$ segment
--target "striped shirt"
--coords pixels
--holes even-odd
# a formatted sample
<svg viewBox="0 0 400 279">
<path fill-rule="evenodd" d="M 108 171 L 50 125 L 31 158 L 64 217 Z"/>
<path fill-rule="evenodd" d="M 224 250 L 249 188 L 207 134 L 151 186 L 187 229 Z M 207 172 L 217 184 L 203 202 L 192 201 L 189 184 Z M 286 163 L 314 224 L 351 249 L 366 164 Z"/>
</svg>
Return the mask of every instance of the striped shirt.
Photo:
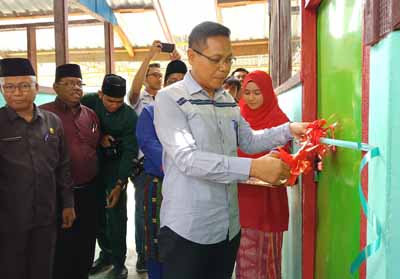
<svg viewBox="0 0 400 279">
<path fill-rule="evenodd" d="M 239 219 L 237 189 L 237 180 L 248 180 L 251 163 L 251 158 L 237 158 L 237 150 L 238 146 L 247 153 L 258 153 L 284 144 L 291 139 L 288 123 L 275 128 L 257 131 L 253 131 L 245 120 L 241 117 L 239 108 L 231 95 L 222 89 L 216 90 L 213 100 L 193 78 L 189 71 L 183 80 L 165 88 L 157 94 L 155 106 L 155 118 L 154 122 L 158 137 L 163 146 L 163 167 L 164 171 L 163 192 L 163 201 L 161 209 L 161 227 L 167 226 L 182 237 L 200 244 L 212 244 L 220 242 L 226 239 L 229 232 L 229 239 L 234 238 L 240 230 Z"/>
</svg>

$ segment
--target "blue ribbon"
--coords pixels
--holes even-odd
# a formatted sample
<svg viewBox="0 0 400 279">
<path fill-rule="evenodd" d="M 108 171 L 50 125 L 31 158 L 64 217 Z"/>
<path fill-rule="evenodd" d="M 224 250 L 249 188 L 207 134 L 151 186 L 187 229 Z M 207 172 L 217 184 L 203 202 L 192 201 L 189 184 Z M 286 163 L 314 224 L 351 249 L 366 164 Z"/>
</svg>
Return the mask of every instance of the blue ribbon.
<svg viewBox="0 0 400 279">
<path fill-rule="evenodd" d="M 382 239 L 382 227 L 377 217 L 374 213 L 369 206 L 362 190 L 361 174 L 364 167 L 374 158 L 380 156 L 379 148 L 364 143 L 354 142 L 332 139 L 325 138 L 321 138 L 320 141 L 321 143 L 359 150 L 366 151 L 368 152 L 363 156 L 359 169 L 360 180 L 358 186 L 359 196 L 362 208 L 365 215 L 368 223 L 372 226 L 375 231 L 377 237 L 374 241 L 366 246 L 358 255 L 352 263 L 350 269 L 351 274 L 354 274 L 365 260 L 377 252 L 380 247 Z"/>
</svg>

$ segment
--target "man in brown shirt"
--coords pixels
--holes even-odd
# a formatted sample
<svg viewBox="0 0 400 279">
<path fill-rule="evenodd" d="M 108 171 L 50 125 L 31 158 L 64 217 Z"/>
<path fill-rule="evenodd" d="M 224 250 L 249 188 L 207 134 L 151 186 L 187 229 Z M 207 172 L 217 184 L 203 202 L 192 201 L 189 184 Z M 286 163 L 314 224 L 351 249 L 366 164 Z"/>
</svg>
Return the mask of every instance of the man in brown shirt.
<svg viewBox="0 0 400 279">
<path fill-rule="evenodd" d="M 58 195 L 62 212 L 62 227 L 66 229 L 72 226 L 75 216 L 69 160 L 62 124 L 59 118 L 55 115 L 37 108 L 34 103 L 38 88 L 34 71 L 29 61 L 22 58 L 7 58 L 0 61 L 0 78 L 1 90 L 7 105 L 0 109 L 0 245 L 0 278 L 21 279 L 50 279 L 52 275 L 52 265 L 56 234 L 56 212 Z"/>
<path fill-rule="evenodd" d="M 56 248 L 53 279 L 87 279 L 94 256 L 96 239 L 97 211 L 96 187 L 95 180 L 97 172 L 97 156 L 96 149 L 100 140 L 99 122 L 95 112 L 89 108 L 79 103 L 82 96 L 82 77 L 80 66 L 76 64 L 65 64 L 57 67 L 55 81 L 53 87 L 57 94 L 55 101 L 41 106 L 41 108 L 55 113 L 62 121 L 65 133 L 65 137 L 71 160 L 71 171 L 74 182 L 74 195 L 77 218 L 71 228 L 67 230 L 59 230 Z"/>
</svg>

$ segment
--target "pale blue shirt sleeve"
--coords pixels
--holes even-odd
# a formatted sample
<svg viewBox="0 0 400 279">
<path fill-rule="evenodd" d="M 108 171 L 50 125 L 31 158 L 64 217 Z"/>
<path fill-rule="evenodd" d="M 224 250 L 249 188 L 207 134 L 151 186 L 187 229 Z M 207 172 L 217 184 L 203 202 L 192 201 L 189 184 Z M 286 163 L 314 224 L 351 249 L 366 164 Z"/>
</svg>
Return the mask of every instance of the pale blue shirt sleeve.
<svg viewBox="0 0 400 279">
<path fill-rule="evenodd" d="M 251 154 L 263 152 L 267 150 L 270 150 L 278 146 L 284 145 L 293 138 L 290 133 L 289 122 L 276 127 L 271 128 L 262 130 L 253 130 L 248 123 L 242 116 L 240 118 L 237 131 L 238 135 L 239 145 L 240 149 L 246 153 Z"/>
<path fill-rule="evenodd" d="M 214 153 L 206 152 L 199 150 L 194 139 L 187 121 L 187 117 L 174 100 L 168 94 L 168 92 L 160 92 L 157 96 L 155 105 L 154 122 L 158 137 L 163 146 L 164 150 L 181 172 L 186 175 L 220 183 L 229 183 L 248 179 L 251 165 L 251 159 L 245 158 L 232 157 Z M 205 129 L 204 133 L 206 137 L 207 132 Z"/>
</svg>

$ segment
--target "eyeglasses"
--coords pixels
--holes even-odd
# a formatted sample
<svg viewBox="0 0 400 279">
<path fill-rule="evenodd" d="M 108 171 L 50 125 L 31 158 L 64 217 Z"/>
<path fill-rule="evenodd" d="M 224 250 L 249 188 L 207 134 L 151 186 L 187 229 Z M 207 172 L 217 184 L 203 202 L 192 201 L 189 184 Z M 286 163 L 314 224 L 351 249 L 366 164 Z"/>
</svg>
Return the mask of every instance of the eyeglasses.
<svg viewBox="0 0 400 279">
<path fill-rule="evenodd" d="M 207 59 L 213 64 L 216 65 L 223 65 L 221 64 L 231 65 L 236 61 L 236 57 L 230 56 L 230 57 L 218 59 L 210 57 L 195 49 L 192 49 L 194 52 Z"/>
<path fill-rule="evenodd" d="M 5 93 L 13 93 L 16 91 L 17 87 L 19 91 L 25 93 L 32 89 L 32 87 L 36 85 L 35 81 L 31 83 L 27 82 L 20 82 L 22 83 L 14 84 L 6 84 L 2 86 Z"/>
<path fill-rule="evenodd" d="M 156 78 L 162 78 L 163 75 L 162 74 L 157 72 L 152 72 L 154 73 L 147 74 L 147 76 L 152 76 Z"/>
<path fill-rule="evenodd" d="M 85 84 L 79 81 L 66 81 L 64 82 L 58 82 L 58 84 L 59 84 L 66 87 L 70 88 L 74 88 L 75 86 L 79 86 L 77 87 L 81 88 L 87 84 Z"/>
</svg>

